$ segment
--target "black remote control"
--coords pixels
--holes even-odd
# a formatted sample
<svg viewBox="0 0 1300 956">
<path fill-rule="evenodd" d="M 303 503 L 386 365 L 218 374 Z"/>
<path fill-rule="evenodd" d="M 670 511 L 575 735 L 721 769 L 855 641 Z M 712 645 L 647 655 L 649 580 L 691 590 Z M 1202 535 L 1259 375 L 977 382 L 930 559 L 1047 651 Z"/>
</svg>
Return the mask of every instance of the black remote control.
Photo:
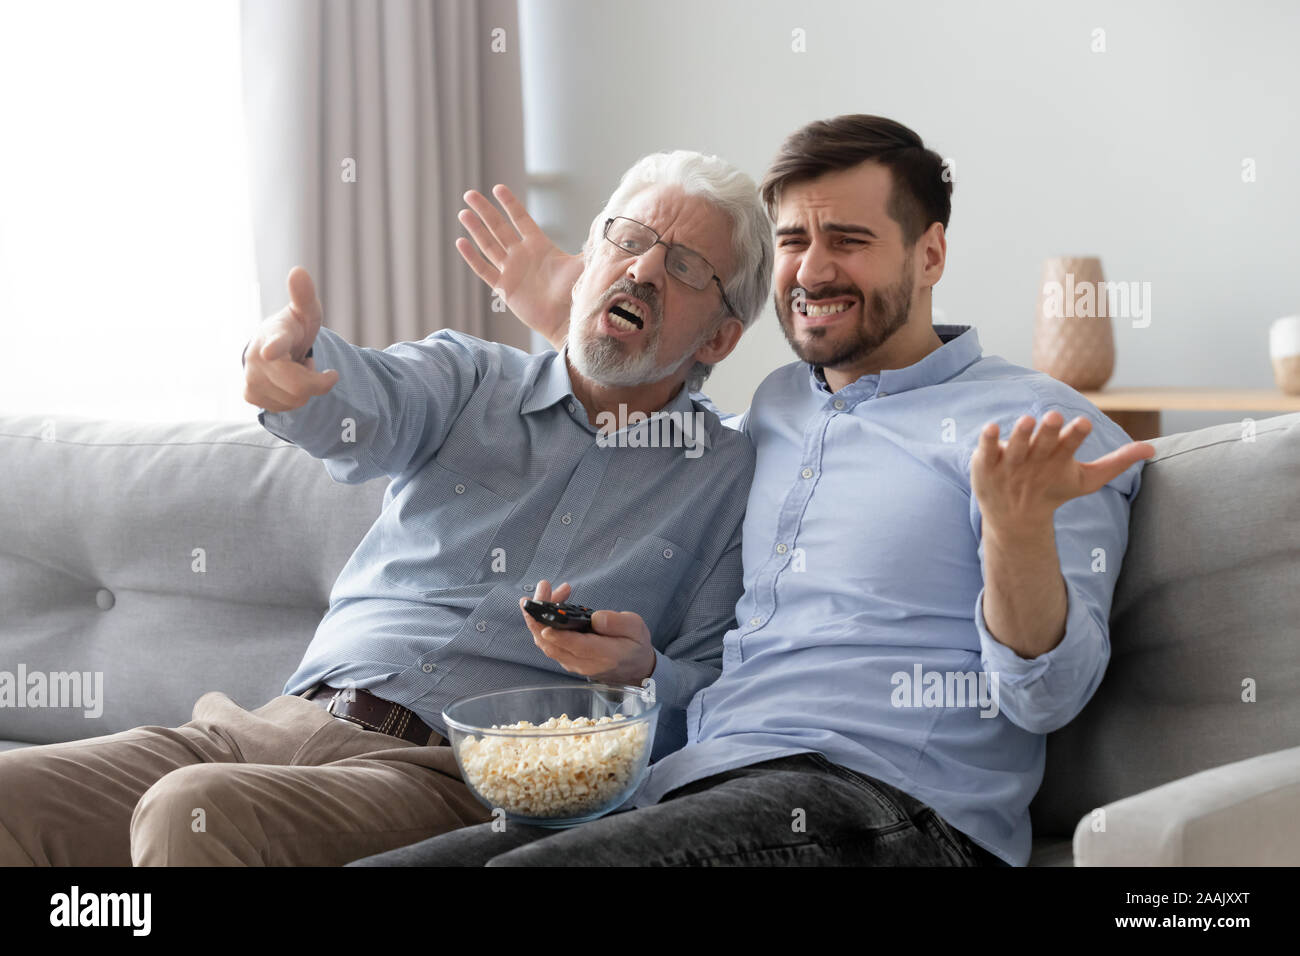
<svg viewBox="0 0 1300 956">
<path fill-rule="evenodd" d="M 533 600 L 525 601 L 524 608 L 533 618 L 544 625 L 565 630 L 592 631 L 592 608 L 573 604 Z"/>
</svg>

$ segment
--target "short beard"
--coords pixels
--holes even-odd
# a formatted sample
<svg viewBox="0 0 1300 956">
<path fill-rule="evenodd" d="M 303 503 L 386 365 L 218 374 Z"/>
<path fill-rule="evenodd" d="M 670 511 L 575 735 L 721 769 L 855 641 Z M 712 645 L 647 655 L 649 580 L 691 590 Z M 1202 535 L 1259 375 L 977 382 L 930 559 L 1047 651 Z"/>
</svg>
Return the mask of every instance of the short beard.
<svg viewBox="0 0 1300 956">
<path fill-rule="evenodd" d="M 662 311 L 652 286 L 640 286 L 621 279 L 608 289 L 592 312 L 584 317 L 578 314 L 576 302 L 571 313 L 568 340 L 569 358 L 576 370 L 585 378 L 603 387 L 635 387 L 661 381 L 674 375 L 693 361 L 694 353 L 708 341 L 716 330 L 708 329 L 686 351 L 678 360 L 667 366 L 659 366 L 659 336 L 662 325 Z M 620 292 L 638 298 L 650 305 L 652 314 L 646 321 L 641 351 L 635 355 L 626 352 L 621 341 L 595 332 L 596 326 L 608 302 Z"/>
<path fill-rule="evenodd" d="M 818 366 L 836 368 L 857 363 L 870 355 L 907 324 L 913 297 L 911 273 L 912 254 L 909 250 L 896 282 L 887 288 L 875 290 L 864 304 L 859 325 L 852 333 L 849 340 L 840 344 L 828 340 L 827 329 L 814 329 L 804 333 L 811 337 L 811 341 L 797 342 L 794 335 L 795 310 L 792 302 L 778 291 L 774 293 L 774 302 L 784 337 L 800 360 Z M 855 295 L 860 303 L 864 301 L 860 290 L 851 286 L 820 291 L 810 299 Z"/>
</svg>

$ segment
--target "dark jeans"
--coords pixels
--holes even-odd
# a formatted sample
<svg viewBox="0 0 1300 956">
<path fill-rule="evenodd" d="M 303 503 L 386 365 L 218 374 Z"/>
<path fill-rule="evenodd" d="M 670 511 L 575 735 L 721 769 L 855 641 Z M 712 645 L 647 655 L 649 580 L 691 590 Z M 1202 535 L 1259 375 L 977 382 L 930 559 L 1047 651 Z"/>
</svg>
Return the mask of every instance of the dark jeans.
<svg viewBox="0 0 1300 956">
<path fill-rule="evenodd" d="M 890 785 L 832 763 L 819 753 L 801 753 L 723 772 L 673 790 L 655 806 L 615 813 L 571 829 L 553 830 L 508 822 L 500 832 L 489 823 L 461 829 L 415 844 L 355 861 L 350 866 L 969 866 L 1006 865 L 947 824 L 932 808 Z"/>
</svg>

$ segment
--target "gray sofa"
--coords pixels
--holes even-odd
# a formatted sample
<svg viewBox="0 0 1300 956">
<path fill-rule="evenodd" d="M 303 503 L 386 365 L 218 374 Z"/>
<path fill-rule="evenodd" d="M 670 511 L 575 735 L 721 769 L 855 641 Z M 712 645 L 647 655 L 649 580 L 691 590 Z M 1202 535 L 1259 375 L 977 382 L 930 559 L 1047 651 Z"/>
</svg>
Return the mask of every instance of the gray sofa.
<svg viewBox="0 0 1300 956">
<path fill-rule="evenodd" d="M 67 682 L 40 707 L 21 695 L 0 706 L 0 749 L 83 738 L 147 724 L 171 726 L 188 721 L 193 703 L 207 690 L 222 690 L 244 706 L 256 707 L 281 691 L 327 607 L 332 582 L 382 506 L 385 480 L 350 487 L 333 482 L 317 460 L 250 423 L 135 424 L 63 417 L 0 415 L 0 676 L 51 672 L 102 674 L 101 698 L 95 703 L 93 677 L 80 689 Z M 1111 624 L 1112 657 L 1105 680 L 1080 717 L 1048 738 L 1045 778 L 1032 808 L 1035 838 L 1032 865 L 1173 865 L 1300 864 L 1300 596 L 1300 413 L 1253 422 L 1158 438 L 1132 516 L 1129 548 L 1116 591 Z"/>
</svg>

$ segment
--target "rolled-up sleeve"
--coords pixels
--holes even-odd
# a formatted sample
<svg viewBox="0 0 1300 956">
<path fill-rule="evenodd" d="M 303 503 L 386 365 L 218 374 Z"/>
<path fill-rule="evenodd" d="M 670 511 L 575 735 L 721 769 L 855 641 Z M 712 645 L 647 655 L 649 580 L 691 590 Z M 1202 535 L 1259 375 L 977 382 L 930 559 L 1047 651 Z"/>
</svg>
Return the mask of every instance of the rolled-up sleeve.
<svg viewBox="0 0 1300 956">
<path fill-rule="evenodd" d="M 383 350 L 355 346 L 322 326 L 313 344 L 313 357 L 317 370 L 338 369 L 340 379 L 328 393 L 312 397 L 303 407 L 286 412 L 259 411 L 258 421 L 272 434 L 294 444 L 323 461 L 330 476 L 341 483 L 356 484 L 382 476 L 397 477 L 408 467 L 417 451 L 438 449 L 458 414 L 464 408 L 481 378 L 472 338 L 444 329 L 420 341 L 397 343 Z"/>
<path fill-rule="evenodd" d="M 1101 683 L 1110 655 L 1108 624 L 1113 593 L 1127 545 L 1130 508 L 1140 486 L 1142 463 L 1138 463 L 1092 494 L 1073 499 L 1057 509 L 1054 518 L 1056 548 L 1067 595 L 1066 633 L 1056 648 L 1027 660 L 992 635 L 983 616 L 984 587 L 978 592 L 973 617 L 980 637 L 982 667 L 991 676 L 996 674 L 999 709 L 1015 724 L 1033 733 L 1049 733 L 1066 725 L 1081 711 Z M 1074 457 L 1089 462 L 1127 443 L 1129 438 L 1110 421 L 1100 422 L 1098 412 L 1056 405 L 1034 409 L 1035 418 L 1054 407 L 1069 420 L 1079 413 L 1091 418 L 1093 429 Z M 984 551 L 982 537 L 978 554 L 984 572 Z"/>
</svg>

